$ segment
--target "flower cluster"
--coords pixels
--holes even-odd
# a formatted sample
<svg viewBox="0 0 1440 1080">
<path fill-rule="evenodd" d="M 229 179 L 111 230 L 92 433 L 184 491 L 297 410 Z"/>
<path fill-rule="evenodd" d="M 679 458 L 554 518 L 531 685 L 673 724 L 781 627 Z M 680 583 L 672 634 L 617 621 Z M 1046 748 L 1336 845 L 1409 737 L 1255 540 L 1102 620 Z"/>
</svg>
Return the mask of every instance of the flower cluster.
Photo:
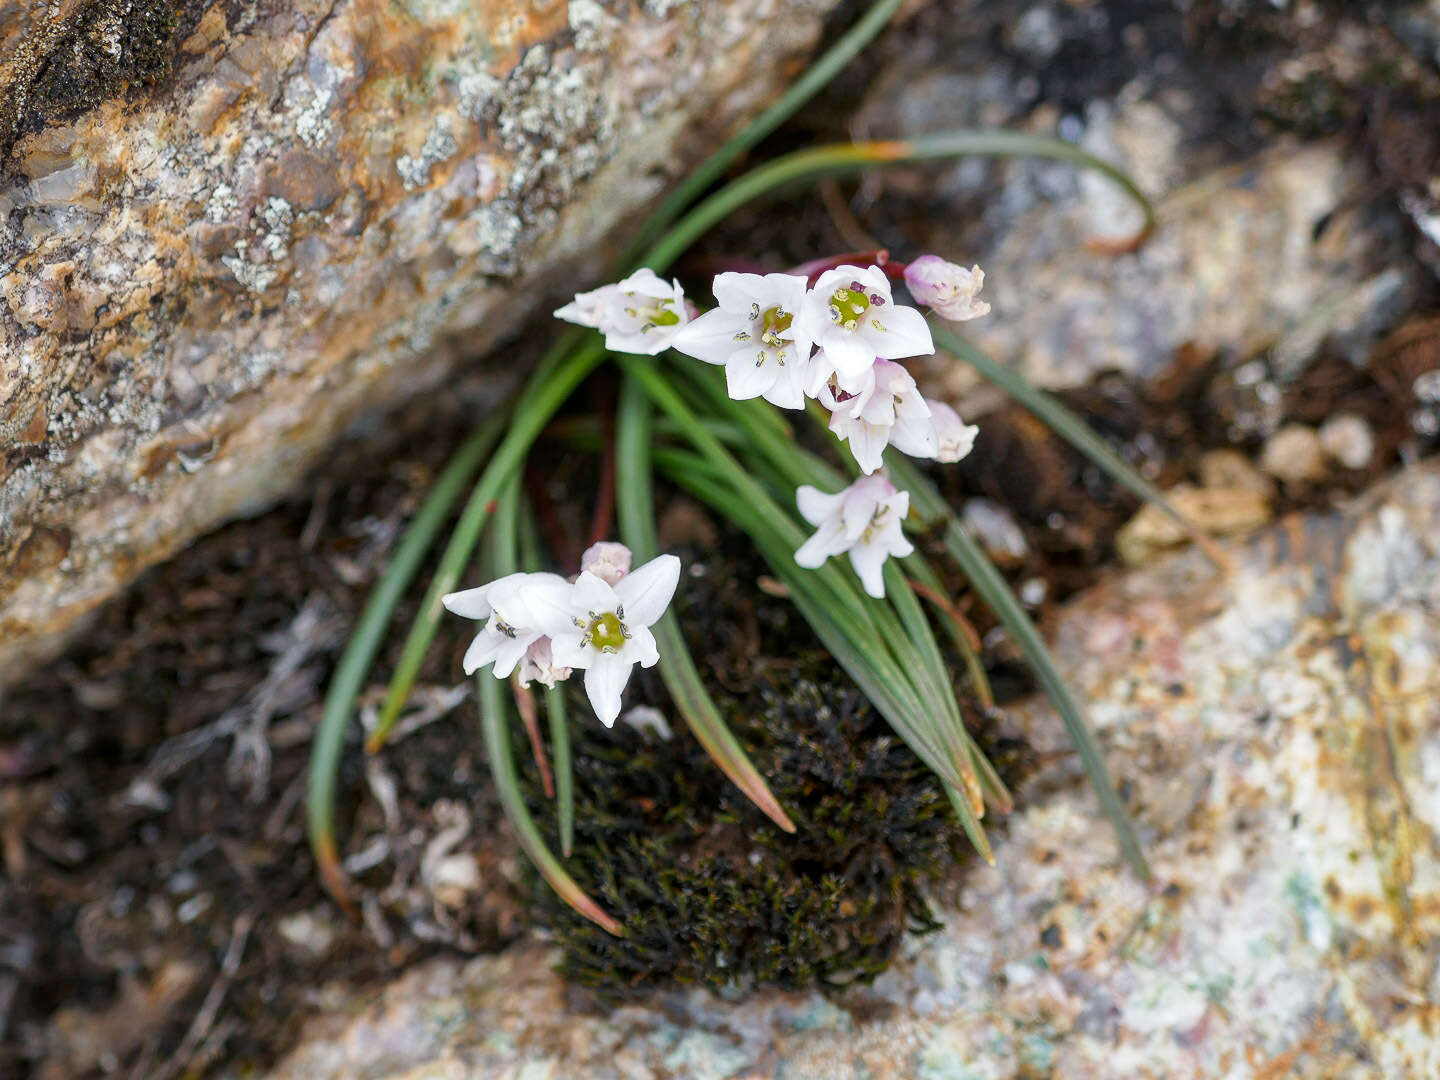
<svg viewBox="0 0 1440 1080">
<path fill-rule="evenodd" d="M 585 688 L 594 712 L 609 727 L 620 714 L 621 696 L 635 664 L 650 668 L 660 660 L 651 627 L 665 613 L 679 581 L 680 561 L 673 555 L 662 555 L 631 571 L 631 552 L 622 544 L 600 543 L 585 551 L 581 572 L 573 582 L 552 573 L 513 573 L 477 588 L 445 595 L 441 601 L 450 612 L 485 622 L 464 656 L 463 667 L 468 676 L 489 663 L 496 678 L 508 678 L 518 667 L 521 686 L 537 681 L 550 686 L 569 678 L 575 669 L 583 669 Z"/>
<path fill-rule="evenodd" d="M 647 268 L 622 281 L 581 295 L 555 313 L 561 319 L 599 329 L 612 350 L 653 355 L 669 348 L 724 368 L 729 396 L 737 400 L 762 398 L 783 409 L 803 409 L 807 398 L 817 400 L 828 412 L 830 430 L 847 445 L 864 476 L 835 496 L 804 486 L 797 493 L 798 509 L 819 530 L 795 554 L 801 566 L 817 567 L 831 556 L 846 553 L 869 594 L 884 597 L 883 563 L 889 555 L 903 556 L 913 550 L 900 531 L 909 496 L 896 490 L 881 470 L 888 445 L 910 456 L 954 463 L 969 453 L 978 432 L 946 404 L 927 400 L 899 361 L 935 352 L 929 325 L 919 309 L 894 302 L 889 272 L 900 271 L 912 296 L 944 318 L 962 322 L 988 313 L 989 305 L 978 298 L 984 276 L 978 265 L 970 270 L 926 254 L 906 265 L 834 266 L 811 280 L 798 274 L 722 272 L 712 281 L 716 307 L 694 316 L 677 281 L 667 284 Z"/>
</svg>

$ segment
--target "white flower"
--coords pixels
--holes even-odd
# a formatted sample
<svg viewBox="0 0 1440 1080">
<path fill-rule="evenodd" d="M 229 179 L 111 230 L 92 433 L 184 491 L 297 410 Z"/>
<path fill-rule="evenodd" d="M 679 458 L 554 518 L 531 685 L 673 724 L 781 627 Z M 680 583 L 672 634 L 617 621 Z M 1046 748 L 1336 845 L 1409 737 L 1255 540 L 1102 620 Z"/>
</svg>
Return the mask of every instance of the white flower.
<svg viewBox="0 0 1440 1080">
<path fill-rule="evenodd" d="M 636 663 L 648 668 L 660 659 L 650 627 L 664 614 L 678 583 L 681 562 L 673 555 L 661 555 L 624 576 L 613 587 L 591 572 L 582 572 L 573 585 L 535 595 L 542 628 L 550 637 L 554 664 L 585 670 L 586 693 L 600 721 L 611 727 L 621 710 L 621 694 Z"/>
<path fill-rule="evenodd" d="M 930 306 L 937 314 L 951 321 L 965 321 L 989 314 L 990 304 L 977 298 L 983 286 L 984 273 L 977 265 L 967 270 L 936 255 L 926 254 L 907 264 L 904 275 L 907 286 L 917 302 Z"/>
<path fill-rule="evenodd" d="M 951 406 L 942 402 L 927 401 L 937 438 L 937 447 L 933 456 L 935 460 L 944 463 L 951 463 L 961 460 L 972 451 L 978 432 L 978 427 L 966 424 Z"/>
<path fill-rule="evenodd" d="M 485 620 L 485 624 L 468 648 L 463 660 L 464 671 L 468 676 L 486 664 L 494 662 L 493 674 L 498 678 L 508 678 L 529 648 L 545 634 L 538 624 L 536 599 L 543 594 L 568 587 L 564 579 L 555 574 L 541 573 L 514 573 L 477 588 L 444 595 L 441 600 L 447 610 L 467 618 Z"/>
<path fill-rule="evenodd" d="M 633 557 L 629 548 L 622 543 L 600 541 L 594 544 L 582 553 L 581 568 L 582 572 L 590 572 L 612 586 L 628 573 L 631 567 Z"/>
<path fill-rule="evenodd" d="M 866 378 L 869 367 L 877 358 L 890 360 L 934 353 L 933 339 L 923 316 L 916 308 L 894 305 L 889 282 L 880 267 L 842 266 L 823 273 L 806 296 L 795 322 L 796 329 L 822 348 L 837 372 L 839 387 L 853 393 Z"/>
<path fill-rule="evenodd" d="M 584 326 L 597 328 L 604 334 L 607 348 L 620 352 L 655 355 L 669 347 L 675 334 L 691 319 L 679 281 L 668 284 L 648 268 L 641 268 L 621 282 L 576 295 L 574 301 L 553 313 L 557 318 Z"/>
<path fill-rule="evenodd" d="M 873 364 L 873 379 L 869 388 L 853 396 L 839 389 L 832 380 L 821 387 L 818 399 L 831 413 L 830 430 L 847 443 L 860 467 L 865 473 L 873 473 L 881 467 L 883 453 L 887 445 L 893 445 L 904 453 L 921 458 L 935 457 L 938 447 L 936 429 L 930 409 L 909 373 L 901 365 L 881 359 Z"/>
<path fill-rule="evenodd" d="M 527 688 L 535 681 L 552 688 L 559 682 L 567 680 L 572 673 L 572 668 L 559 666 L 554 663 L 551 642 L 548 636 L 541 636 L 531 643 L 520 663 L 517 676 L 521 686 Z"/>
<path fill-rule="evenodd" d="M 807 485 L 797 490 L 797 506 L 802 516 L 818 529 L 797 551 L 794 558 L 800 566 L 813 569 L 822 565 L 829 557 L 849 552 L 850 561 L 866 590 L 873 597 L 884 598 L 883 566 L 889 556 L 906 556 L 915 549 L 902 533 L 902 522 L 909 510 L 909 493 L 898 491 L 883 473 L 859 478 L 840 493 L 830 495 Z"/>
<path fill-rule="evenodd" d="M 782 408 L 799 409 L 804 405 L 804 382 L 813 339 L 794 324 L 806 293 L 806 277 L 776 273 L 763 275 L 731 272 L 717 275 L 712 286 L 718 306 L 677 331 L 672 344 L 674 348 L 708 363 L 725 366 L 728 393 L 735 401 L 761 397 Z"/>
</svg>

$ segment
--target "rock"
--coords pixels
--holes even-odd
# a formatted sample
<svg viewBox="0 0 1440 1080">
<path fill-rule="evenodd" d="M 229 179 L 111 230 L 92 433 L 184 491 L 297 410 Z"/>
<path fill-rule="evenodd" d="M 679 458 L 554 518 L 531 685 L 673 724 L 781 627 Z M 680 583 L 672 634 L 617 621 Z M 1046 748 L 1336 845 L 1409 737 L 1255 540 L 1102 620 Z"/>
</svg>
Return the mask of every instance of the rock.
<svg viewBox="0 0 1440 1080">
<path fill-rule="evenodd" d="M 1276 488 L 1273 480 L 1257 469 L 1243 453 L 1229 449 L 1217 449 L 1203 453 L 1197 468 L 1202 488 L 1233 488 L 1251 491 L 1267 502 L 1273 501 L 1276 495 Z"/>
<path fill-rule="evenodd" d="M 19 1 L 0 14 L 0 470 L 0 679 L 52 650 L 73 620 L 203 530 L 276 499 L 359 417 L 439 386 L 462 358 L 473 358 L 516 332 L 527 315 L 602 273 L 618 232 L 692 160 L 780 90 L 834 1 L 606 4 L 592 1 L 307 0 L 259 6 L 164 0 Z M 482 413 L 510 383 L 492 375 L 473 405 Z"/>
<path fill-rule="evenodd" d="M 1178 485 L 1164 493 L 1171 506 L 1206 533 L 1216 536 L 1228 536 L 1250 531 L 1268 522 L 1271 518 L 1269 499 L 1254 487 L 1225 486 L 1197 489 L 1187 485 Z M 1159 506 L 1147 503 L 1116 535 L 1116 548 L 1122 560 L 1129 566 L 1144 566 L 1189 541 L 1187 531 Z"/>
<path fill-rule="evenodd" d="M 1364 418 L 1353 414 L 1340 414 L 1324 422 L 1319 429 L 1319 435 L 1323 449 L 1328 455 L 1347 469 L 1360 470 L 1369 465 L 1375 450 L 1375 437 L 1370 425 Z"/>
<path fill-rule="evenodd" d="M 1381 1079 L 1440 1075 L 1440 888 L 1439 715 L 1433 693 L 1440 669 L 1440 462 L 1413 468 L 1349 510 L 1293 518 L 1232 551 L 1238 568 L 1227 580 L 1192 552 L 1085 593 L 1061 613 L 1054 642 L 1057 663 L 1086 704 L 1145 842 L 1156 880 L 1148 887 L 1124 866 L 1055 713 L 1041 700 L 1011 711 L 1012 720 L 1051 765 L 1023 791 L 1022 807 L 994 835 L 998 867 L 971 870 L 941 932 L 912 940 L 907 957 L 873 983 L 834 996 L 674 991 L 609 1009 L 557 980 L 546 945 L 530 939 L 497 956 L 432 962 L 308 1025 L 303 1043 L 271 1072 L 271 1080 L 436 1076 L 467 1080 L 493 1076 L 853 1079 L 1055 1076 L 1078 1080 L 1227 1075 Z"/>
<path fill-rule="evenodd" d="M 1309 483 L 1321 479 L 1326 473 L 1326 452 L 1320 436 L 1314 429 L 1302 424 L 1288 424 L 1267 439 L 1261 453 L 1260 465 L 1265 472 L 1287 483 Z"/>
<path fill-rule="evenodd" d="M 992 500 L 984 498 L 972 498 L 966 501 L 962 509 L 962 522 L 980 543 L 991 558 L 1002 565 L 1011 566 L 1023 561 L 1029 554 L 1030 549 L 1024 533 L 1008 509 Z"/>
</svg>

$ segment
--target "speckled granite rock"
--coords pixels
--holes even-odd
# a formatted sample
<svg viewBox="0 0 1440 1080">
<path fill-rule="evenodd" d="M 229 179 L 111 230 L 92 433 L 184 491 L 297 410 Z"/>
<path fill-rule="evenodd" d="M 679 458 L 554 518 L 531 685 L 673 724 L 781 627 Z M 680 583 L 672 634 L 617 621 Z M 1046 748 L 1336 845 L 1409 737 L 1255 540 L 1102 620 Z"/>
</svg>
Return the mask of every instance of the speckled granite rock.
<svg viewBox="0 0 1440 1080">
<path fill-rule="evenodd" d="M 270 1080 L 353 1077 L 428 1078 L 907 1080 L 1350 1077 L 1379 1080 L 1440 1075 L 1440 591 L 1440 462 L 1413 468 L 1351 511 L 1284 520 L 1235 552 L 1239 570 L 1227 581 L 1191 554 L 1095 588 L 1066 611 L 1055 636 L 1058 659 L 1086 700 L 1142 829 L 1157 877 L 1149 888 L 1123 868 L 1053 714 L 1039 702 L 1013 717 L 1043 754 L 1058 750 L 997 842 L 998 869 L 972 872 L 943 932 L 912 941 L 908 956 L 875 983 L 835 1000 L 764 992 L 725 1000 L 701 992 L 663 996 L 607 1013 L 548 973 L 545 946 L 529 942 L 497 957 L 431 963 L 388 987 L 378 1005 L 360 1001 L 318 1022 Z"/>
<path fill-rule="evenodd" d="M 74 619 L 204 529 L 266 502 L 289 486 L 358 414 L 433 386 L 464 357 L 498 343 L 559 288 L 560 272 L 598 274 L 611 231 L 666 187 L 667 177 L 781 89 L 835 0 L 646 0 L 642 2 L 381 0 L 75 0 L 63 4 L 19 0 L 0 12 L 0 600 L 0 676 L 48 649 Z"/>
</svg>

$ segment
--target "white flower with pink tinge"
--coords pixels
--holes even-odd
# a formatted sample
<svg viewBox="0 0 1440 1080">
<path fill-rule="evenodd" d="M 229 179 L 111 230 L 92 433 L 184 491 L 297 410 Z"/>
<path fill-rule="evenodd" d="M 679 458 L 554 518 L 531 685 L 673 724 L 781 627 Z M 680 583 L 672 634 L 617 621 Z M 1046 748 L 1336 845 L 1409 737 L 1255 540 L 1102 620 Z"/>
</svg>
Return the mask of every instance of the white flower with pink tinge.
<svg viewBox="0 0 1440 1080">
<path fill-rule="evenodd" d="M 828 558 L 848 552 L 851 563 L 868 594 L 876 598 L 885 597 L 884 566 L 887 557 L 905 557 L 915 549 L 903 535 L 902 523 L 909 510 L 909 493 L 898 491 L 883 472 L 856 480 L 840 493 L 827 494 L 807 485 L 796 490 L 799 513 L 818 530 L 796 551 L 795 560 L 801 567 L 812 569 L 820 567 Z"/>
<path fill-rule="evenodd" d="M 485 624 L 468 648 L 463 660 L 464 671 L 468 676 L 487 664 L 494 663 L 493 674 L 498 678 L 507 678 L 535 644 L 543 638 L 545 632 L 539 627 L 535 601 L 537 596 L 554 589 L 567 587 L 565 580 L 557 575 L 546 573 L 514 573 L 479 587 L 442 596 L 442 603 L 447 610 L 467 618 L 485 620 Z"/>
<path fill-rule="evenodd" d="M 989 303 L 978 299 L 984 280 L 984 273 L 977 265 L 968 270 L 933 254 L 925 254 L 909 263 L 903 273 L 907 287 L 916 301 L 929 307 L 944 318 L 951 321 L 966 321 L 987 315 L 991 309 Z"/>
<path fill-rule="evenodd" d="M 836 372 L 838 387 L 848 392 L 859 392 L 868 378 L 871 366 L 878 359 L 891 360 L 934 353 L 933 337 L 922 313 L 915 308 L 894 304 L 889 280 L 878 266 L 863 268 L 846 265 L 824 272 L 806 296 L 794 324 L 797 332 L 814 341 L 827 355 Z"/>
<path fill-rule="evenodd" d="M 840 389 L 833 377 L 819 386 L 817 399 L 831 414 L 829 429 L 847 444 L 863 472 L 873 473 L 880 469 L 886 445 L 893 445 L 902 452 L 921 459 L 935 457 L 938 447 L 936 430 L 929 406 L 916 387 L 915 381 L 901 365 L 885 360 L 873 362 L 871 381 L 858 394 L 851 394 Z"/>
<path fill-rule="evenodd" d="M 690 312 L 678 281 L 667 283 L 648 268 L 641 268 L 621 282 L 576 295 L 573 301 L 553 313 L 557 318 L 583 326 L 596 328 L 604 334 L 607 348 L 619 352 L 654 356 L 670 346 L 675 336 L 690 320 Z"/>
<path fill-rule="evenodd" d="M 636 663 L 648 669 L 660 660 L 651 626 L 662 617 L 672 598 L 679 580 L 680 562 L 674 555 L 661 555 L 619 578 L 613 586 L 591 571 L 583 571 L 574 583 L 558 589 L 549 588 L 533 597 L 539 624 L 550 640 L 553 664 L 585 671 L 585 688 L 594 712 L 607 727 L 613 725 L 621 710 L 621 696 Z"/>
<path fill-rule="evenodd" d="M 716 276 L 712 285 L 718 307 L 697 317 L 677 332 L 672 343 L 676 350 L 711 364 L 724 365 L 729 396 L 737 401 L 761 397 L 782 408 L 799 409 L 804 407 L 804 379 L 813 341 L 794 322 L 806 294 L 807 278 L 779 273 L 765 275 L 727 272 Z"/>
<path fill-rule="evenodd" d="M 971 452 L 979 432 L 978 426 L 966 424 L 952 407 L 942 402 L 927 401 L 937 438 L 936 452 L 932 455 L 937 462 L 952 463 L 960 460 Z"/>
</svg>

